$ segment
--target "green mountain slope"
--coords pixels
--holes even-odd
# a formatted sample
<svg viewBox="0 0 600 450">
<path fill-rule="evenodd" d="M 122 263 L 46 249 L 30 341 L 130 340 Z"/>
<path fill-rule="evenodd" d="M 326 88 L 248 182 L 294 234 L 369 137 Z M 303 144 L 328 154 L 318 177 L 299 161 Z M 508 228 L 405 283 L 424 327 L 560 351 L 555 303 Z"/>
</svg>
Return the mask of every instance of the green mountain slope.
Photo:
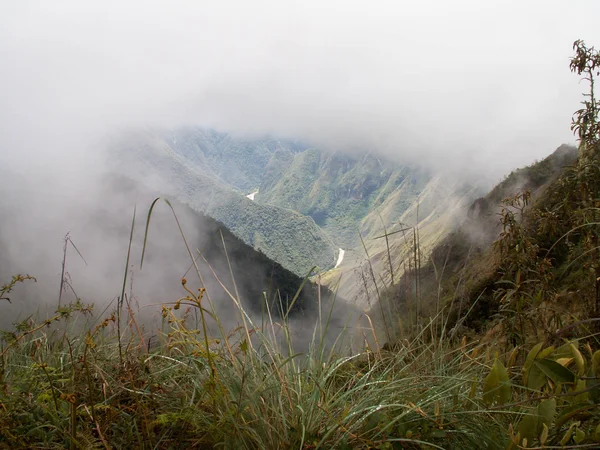
<svg viewBox="0 0 600 450">
<path fill-rule="evenodd" d="M 163 194 L 123 175 L 108 174 L 87 193 L 73 209 L 65 208 L 61 217 L 48 216 L 40 226 L 41 232 L 33 227 L 22 227 L 43 212 L 44 203 L 37 191 L 24 188 L 17 197 L 0 202 L 0 279 L 8 280 L 17 273 L 29 273 L 37 278 L 38 283 L 26 283 L 11 293 L 11 303 L 6 302 L 0 326 L 10 328 L 15 319 L 56 307 L 62 253 L 60 239 L 69 225 L 73 239 L 86 262 L 79 258 L 71 245 L 67 261 L 68 285 L 62 297 L 63 304 L 76 300 L 75 293 L 85 302 L 96 303 L 100 310 L 120 294 L 131 227 L 133 208 L 137 204 L 137 220 L 133 235 L 127 295 L 142 307 L 138 313 L 138 321 L 152 327 L 162 303 L 174 301 L 186 292 L 181 287 L 181 278 L 186 277 L 191 288 L 204 287 L 225 326 L 237 326 L 237 310 L 223 286 L 237 298 L 253 318 L 260 317 L 267 299 L 273 316 L 277 317 L 290 306 L 290 319 L 312 321 L 317 315 L 317 304 L 330 305 L 333 298 L 327 289 L 315 286 L 245 243 L 218 221 L 176 200 L 171 201 L 189 245 L 203 254 L 196 262 L 203 280 L 198 279 L 170 209 L 164 202 L 157 203 L 151 218 L 143 268 L 140 263 L 147 211 L 153 200 Z M 23 179 L 6 172 L 0 183 L 0 192 L 10 193 Z M 351 312 L 351 308 L 343 306 L 343 300 L 338 298 L 335 307 Z M 36 248 L 36 252 L 23 252 L 24 248 Z M 292 305 L 292 300 L 301 288 L 300 295 Z M 23 202 L 30 206 L 26 209 L 19 207 Z"/>
<path fill-rule="evenodd" d="M 330 260 L 331 245 L 327 249 L 327 257 L 310 251 L 315 242 L 322 242 L 321 230 L 344 251 L 341 266 L 322 275 L 325 284 L 339 289 L 339 294 L 365 308 L 376 295 L 373 282 L 365 282 L 366 265 L 371 264 L 378 281 L 389 284 L 406 269 L 411 245 L 407 236 L 398 234 L 387 241 L 376 238 L 387 231 L 391 233 L 404 227 L 419 224 L 421 256 L 425 261 L 434 245 L 461 223 L 468 205 L 479 193 L 476 188 L 442 177 L 435 177 L 423 170 L 382 159 L 372 154 L 355 157 L 304 146 L 298 143 L 270 138 L 241 140 L 224 133 L 194 128 L 160 133 L 161 140 L 171 154 L 169 158 L 194 171 L 194 178 L 201 172 L 204 182 L 192 182 L 174 174 L 175 183 L 187 202 L 221 220 L 246 241 L 286 265 L 298 257 L 298 249 L 309 249 L 300 267 L 307 268 L 312 260 L 324 268 L 332 267 L 321 262 Z M 318 227 L 304 226 L 304 233 L 296 233 L 295 225 L 289 218 L 304 222 L 311 217 Z M 233 189 L 245 194 L 258 191 L 251 206 L 243 196 L 231 194 Z M 286 251 L 280 247 L 280 235 L 295 236 L 295 243 L 284 244 Z M 266 230 L 276 222 L 279 233 Z M 369 258 L 365 254 L 359 236 L 363 237 Z M 260 232 L 252 232 L 247 229 L 250 222 Z M 335 257 L 343 254 L 333 250 Z"/>
<path fill-rule="evenodd" d="M 303 278 L 297 275 L 250 246 L 233 233 L 221 222 L 178 201 L 171 202 L 189 240 L 189 244 L 203 255 L 197 263 L 208 291 L 214 302 L 231 306 L 231 300 L 221 287 L 220 282 L 231 292 L 239 296 L 248 310 L 257 313 L 261 313 L 261 303 L 265 297 L 269 299 L 272 310 L 278 315 L 278 303 L 280 298 L 285 309 L 298 291 L 302 288 L 300 296 L 291 309 L 293 313 L 300 312 L 307 314 L 314 310 L 317 303 L 315 286 L 309 283 L 302 286 Z M 168 239 L 171 243 L 180 239 L 176 232 L 169 207 L 160 208 L 160 203 L 153 213 L 149 230 L 147 250 L 144 265 L 151 270 L 153 264 L 164 269 L 165 263 L 164 243 L 159 242 L 171 233 Z M 109 175 L 106 180 L 106 184 L 110 184 L 113 195 L 119 195 L 129 199 L 137 198 L 146 208 L 160 193 L 152 193 L 149 189 L 138 182 L 121 176 Z M 114 217 L 109 204 L 106 210 L 95 211 L 93 222 L 101 225 L 100 216 Z M 189 257 L 181 250 L 175 263 L 173 254 L 166 257 L 172 263 L 189 265 Z M 188 274 L 188 278 L 195 279 L 192 269 Z M 330 293 L 323 289 L 322 295 L 329 297 Z M 141 237 L 141 228 L 137 236 Z M 215 274 L 219 279 L 218 283 Z"/>
<path fill-rule="evenodd" d="M 441 179 L 415 167 L 401 165 L 370 154 L 358 157 L 311 148 L 297 142 L 267 138 L 244 140 L 212 130 L 185 128 L 176 130 L 131 133 L 127 138 L 121 136 L 118 146 L 121 150 L 117 164 L 134 176 L 173 194 L 197 210 L 202 211 L 221 221 L 246 242 L 299 274 L 306 274 L 314 264 L 323 269 L 330 269 L 342 253 L 336 248 L 345 249 L 342 271 L 348 273 L 361 266 L 365 259 L 359 235 L 364 236 L 371 261 L 386 282 L 392 282 L 389 264 L 382 266 L 387 247 L 383 241 L 373 239 L 387 230 L 392 231 L 404 224 L 415 225 L 418 211 L 420 227 L 424 229 L 423 248 L 429 248 L 445 235 L 441 231 L 451 229 L 455 214 L 454 203 L 458 201 L 462 206 L 474 196 L 472 188 Z M 395 255 L 394 271 L 401 270 L 406 246 L 396 239 L 389 244 Z M 341 294 L 356 297 L 361 289 L 352 275 L 343 280 Z M 244 197 L 254 191 L 253 202 Z M 329 274 L 324 277 L 328 282 L 332 280 Z"/>
<path fill-rule="evenodd" d="M 359 244 L 358 232 L 361 222 L 377 208 L 387 202 L 389 206 L 385 218 L 387 224 L 393 223 L 412 203 L 429 179 L 428 175 L 413 168 L 389 162 L 372 155 L 356 158 L 312 148 L 296 153 L 282 151 L 275 154 L 267 166 L 257 199 L 261 203 L 290 208 L 309 216 L 331 236 L 340 247 L 351 248 Z M 396 193 L 395 201 L 388 199 Z"/>
<path fill-rule="evenodd" d="M 197 211 L 202 212 L 222 222 L 245 242 L 299 275 L 305 276 L 315 264 L 324 268 L 331 267 L 335 261 L 335 248 L 331 239 L 310 218 L 288 209 L 253 202 L 234 190 L 214 174 L 213 168 L 201 164 L 203 155 L 190 151 L 197 159 L 195 164 L 174 149 L 155 133 L 138 131 L 114 140 L 111 164 L 113 168 L 155 189 L 171 194 Z"/>
</svg>

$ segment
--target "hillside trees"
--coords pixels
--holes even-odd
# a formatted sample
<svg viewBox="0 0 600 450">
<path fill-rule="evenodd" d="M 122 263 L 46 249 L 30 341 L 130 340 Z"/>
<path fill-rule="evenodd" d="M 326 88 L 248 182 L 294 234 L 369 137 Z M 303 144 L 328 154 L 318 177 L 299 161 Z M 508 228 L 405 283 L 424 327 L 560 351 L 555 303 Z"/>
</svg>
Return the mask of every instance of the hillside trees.
<svg viewBox="0 0 600 450">
<path fill-rule="evenodd" d="M 504 200 L 501 215 L 502 231 L 494 245 L 501 255 L 500 271 L 501 277 L 495 293 L 499 303 L 498 307 L 506 324 L 522 320 L 524 316 L 530 316 L 532 327 L 536 328 L 535 322 L 541 320 L 539 306 L 543 303 L 552 309 L 551 320 L 541 322 L 548 333 L 561 327 L 564 314 L 560 305 L 558 292 L 573 291 L 580 299 L 577 309 L 579 320 L 596 322 L 600 312 L 600 125 L 598 114 L 600 105 L 595 92 L 596 77 L 600 74 L 600 52 L 578 40 L 573 45 L 575 55 L 571 58 L 570 69 L 588 83 L 588 90 L 583 95 L 582 107 L 574 113 L 571 127 L 579 141 L 577 163 L 565 168 L 562 176 L 533 202 L 529 192 L 519 193 Z M 525 329 L 520 326 L 516 335 L 526 339 Z M 515 330 L 515 326 L 508 326 L 509 330 Z"/>
<path fill-rule="evenodd" d="M 577 171 L 581 198 L 579 215 L 581 222 L 580 226 L 586 226 L 588 230 L 585 237 L 591 256 L 591 269 L 595 278 L 595 297 L 594 312 L 596 316 L 600 315 L 600 268 L 598 231 L 600 199 L 600 167 L 598 163 L 600 148 L 600 123 L 598 119 L 598 113 L 600 104 L 596 97 L 595 88 L 596 77 L 600 74 L 600 52 L 593 47 L 589 47 L 581 40 L 577 40 L 573 45 L 575 52 L 570 64 L 571 71 L 582 77 L 589 84 L 589 90 L 584 95 L 583 107 L 575 112 L 572 124 L 572 129 L 579 138 L 579 157 Z"/>
</svg>

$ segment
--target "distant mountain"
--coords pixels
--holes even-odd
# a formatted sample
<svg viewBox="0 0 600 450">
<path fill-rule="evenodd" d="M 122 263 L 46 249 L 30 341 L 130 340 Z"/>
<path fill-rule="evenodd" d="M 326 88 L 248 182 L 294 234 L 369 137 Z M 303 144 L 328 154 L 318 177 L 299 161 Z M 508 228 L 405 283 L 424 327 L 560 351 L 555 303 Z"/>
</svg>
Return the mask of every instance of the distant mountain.
<svg viewBox="0 0 600 450">
<path fill-rule="evenodd" d="M 280 151 L 275 154 L 267 166 L 256 200 L 260 203 L 290 208 L 313 218 L 335 241 L 340 247 L 351 248 L 360 243 L 358 232 L 362 221 L 383 205 L 387 204 L 389 208 L 381 210 L 385 213 L 384 222 L 388 225 L 393 224 L 413 202 L 429 181 L 429 175 L 415 168 L 394 163 L 371 154 L 359 157 L 354 157 L 310 148 L 301 152 Z"/>
<path fill-rule="evenodd" d="M 275 154 L 282 152 L 295 153 L 305 150 L 307 146 L 297 141 L 286 140 L 269 137 L 258 138 L 253 140 L 235 138 L 229 134 L 209 129 L 194 127 L 186 127 L 173 130 L 156 132 L 176 153 L 182 156 L 196 167 L 201 169 L 226 184 L 242 192 L 249 192 L 258 188 L 263 182 L 265 169 L 270 163 Z"/>
<path fill-rule="evenodd" d="M 386 204 L 387 208 L 382 209 L 386 225 L 393 224 L 414 201 L 430 180 L 430 174 L 416 167 L 401 165 L 374 155 L 354 156 L 314 148 L 302 142 L 270 137 L 255 138 L 251 140 L 237 138 L 229 134 L 208 129 L 189 127 L 173 130 L 153 131 L 174 153 L 184 158 L 183 161 L 213 180 L 244 194 L 258 191 L 253 199 L 258 203 L 293 210 L 310 217 L 342 247 L 351 247 L 359 244 L 358 231 L 361 222 L 380 205 Z"/>
<path fill-rule="evenodd" d="M 116 172 L 125 174 L 154 189 L 171 194 L 197 211 L 202 212 L 224 223 L 231 231 L 245 242 L 299 275 L 304 277 L 314 265 L 324 268 L 332 267 L 335 263 L 336 249 L 331 238 L 310 218 L 290 209 L 257 203 L 245 197 L 244 192 L 237 189 L 256 185 L 254 167 L 247 161 L 264 158 L 270 152 L 269 145 L 236 143 L 243 151 L 225 150 L 217 145 L 230 138 L 216 133 L 186 131 L 171 137 L 174 147 L 164 138 L 164 133 L 137 130 L 121 135 L 112 140 L 110 165 Z M 227 180 L 237 184 L 227 184 Z"/>
<path fill-rule="evenodd" d="M 480 192 L 474 187 L 445 177 L 435 176 L 420 167 L 403 165 L 369 153 L 359 156 L 318 149 L 299 142 L 268 137 L 245 140 L 217 131 L 191 127 L 174 130 L 137 130 L 118 137 L 113 143 L 115 169 L 151 186 L 172 194 L 197 211 L 201 211 L 222 222 L 242 240 L 302 277 L 316 264 L 321 269 L 323 282 L 362 307 L 368 307 L 371 298 L 375 296 L 373 282 L 365 283 L 365 265 L 370 264 L 378 282 L 390 284 L 403 272 L 412 245 L 406 231 L 387 240 L 379 237 L 383 234 L 418 225 L 422 256 L 425 260 L 434 245 L 460 224 L 468 205 Z M 368 258 L 361 242 L 362 235 Z"/>
</svg>

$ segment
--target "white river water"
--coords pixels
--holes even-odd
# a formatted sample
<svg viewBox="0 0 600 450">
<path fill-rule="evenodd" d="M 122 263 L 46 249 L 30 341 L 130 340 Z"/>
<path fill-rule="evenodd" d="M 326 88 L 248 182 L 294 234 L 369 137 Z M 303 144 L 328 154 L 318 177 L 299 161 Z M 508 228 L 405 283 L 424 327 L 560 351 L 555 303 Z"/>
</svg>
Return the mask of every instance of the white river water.
<svg viewBox="0 0 600 450">
<path fill-rule="evenodd" d="M 337 268 L 342 262 L 344 257 L 345 251 L 341 248 L 339 248 L 339 253 L 338 258 L 336 264 L 334 268 Z"/>
</svg>

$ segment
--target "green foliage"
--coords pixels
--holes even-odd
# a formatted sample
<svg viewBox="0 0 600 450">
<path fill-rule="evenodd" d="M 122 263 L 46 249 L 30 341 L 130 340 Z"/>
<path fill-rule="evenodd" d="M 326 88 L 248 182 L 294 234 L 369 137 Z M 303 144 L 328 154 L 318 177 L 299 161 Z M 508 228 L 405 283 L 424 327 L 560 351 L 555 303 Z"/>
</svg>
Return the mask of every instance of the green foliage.
<svg viewBox="0 0 600 450">
<path fill-rule="evenodd" d="M 335 262 L 335 255 L 336 249 L 332 241 L 315 223 L 311 218 L 292 211 L 267 205 L 258 205 L 253 202 L 251 206 L 246 199 L 239 197 L 232 197 L 222 202 L 216 202 L 205 212 L 223 223 L 236 235 L 255 248 L 300 276 L 305 276 L 316 263 L 323 268 L 331 267 Z"/>
<path fill-rule="evenodd" d="M 499 304 L 499 312 L 502 316 L 506 331 L 513 344 L 522 343 L 516 341 L 526 336 L 527 327 L 549 329 L 549 324 L 545 317 L 540 317 L 537 308 L 545 302 L 552 301 L 554 297 L 554 292 L 552 288 L 552 263 L 550 259 L 544 256 L 535 237 L 531 235 L 524 221 L 526 208 L 532 199 L 529 191 L 525 191 L 503 200 L 500 215 L 500 221 L 502 228 L 498 238 L 494 244 L 495 249 L 500 253 L 501 261 L 499 268 L 501 279 L 498 283 L 499 288 L 495 292 L 495 296 Z"/>
<path fill-rule="evenodd" d="M 451 303 L 459 308 L 458 313 L 467 305 L 477 304 L 471 316 L 464 324 L 482 328 L 491 318 L 500 319 L 507 341 L 514 345 L 521 345 L 532 341 L 532 337 L 554 339 L 556 331 L 597 315 L 600 310 L 599 210 L 600 186 L 598 102 L 594 92 L 594 77 L 598 75 L 599 53 L 578 40 L 574 45 L 576 53 L 571 62 L 571 69 L 589 83 L 590 89 L 580 110 L 575 113 L 573 128 L 580 140 L 577 159 L 573 160 L 567 148 L 563 146 L 547 159 L 512 174 L 477 204 L 477 225 L 468 222 L 466 229 L 479 225 L 483 229 L 494 230 L 494 209 L 499 203 L 501 232 L 497 235 L 492 251 L 486 249 L 487 241 L 494 233 L 490 232 L 476 243 L 461 243 L 447 252 L 457 255 L 461 252 L 472 258 L 447 286 Z M 452 238 L 456 242 L 444 243 L 446 249 L 456 243 L 457 233 Z M 457 286 L 463 293 L 455 302 Z"/>
<path fill-rule="evenodd" d="M 496 402 L 503 404 L 508 402 L 511 397 L 511 393 L 508 373 L 506 369 L 500 361 L 496 359 L 490 372 L 484 380 L 483 391 L 483 399 L 485 403 L 490 404 Z"/>
<path fill-rule="evenodd" d="M 580 445 L 592 446 L 600 443 L 600 436 L 595 433 L 600 421 L 600 408 L 595 397 L 600 389 L 600 379 L 587 369 L 589 363 L 579 350 L 576 341 L 567 343 L 556 349 L 552 347 L 543 348 L 543 343 L 536 344 L 529 352 L 522 370 L 524 384 L 520 385 L 514 380 L 513 388 L 528 400 L 521 402 L 528 405 L 524 410 L 524 414 L 517 425 L 512 423 L 509 430 L 513 448 L 521 447 Z M 593 359 L 591 347 L 587 346 L 584 354 Z"/>
<path fill-rule="evenodd" d="M 456 346 L 447 341 L 428 342 L 419 335 L 392 353 L 366 350 L 346 357 L 335 351 L 325 351 L 317 332 L 307 353 L 286 356 L 287 339 L 292 339 L 286 324 L 280 322 L 285 340 L 277 344 L 269 335 L 272 331 L 247 321 L 234 332 L 212 337 L 192 326 L 193 309 L 202 308 L 204 298 L 185 283 L 186 297 L 163 307 L 163 328 L 151 348 L 131 325 L 122 331 L 128 350 L 123 362 L 119 363 L 114 314 L 86 331 L 73 326 L 73 315 L 62 316 L 61 333 L 53 333 L 45 323 L 27 325 L 28 332 L 17 344 L 6 348 L 2 356 L 6 375 L 0 383 L 0 445 L 12 448 L 48 447 L 70 445 L 76 448 L 177 448 L 224 446 L 228 448 L 336 448 L 381 449 L 422 448 L 501 449 L 513 446 L 591 445 L 599 442 L 600 409 L 597 402 L 600 381 L 595 373 L 599 352 L 586 345 L 580 350 L 576 342 L 567 342 L 558 348 L 535 345 L 521 366 L 515 362 L 516 351 L 502 356 L 489 345 L 464 341 Z M 528 387 L 526 381 L 537 377 L 541 380 L 535 389 Z M 82 308 L 69 306 L 78 315 Z M 523 373 L 522 384 L 516 374 Z"/>
</svg>

